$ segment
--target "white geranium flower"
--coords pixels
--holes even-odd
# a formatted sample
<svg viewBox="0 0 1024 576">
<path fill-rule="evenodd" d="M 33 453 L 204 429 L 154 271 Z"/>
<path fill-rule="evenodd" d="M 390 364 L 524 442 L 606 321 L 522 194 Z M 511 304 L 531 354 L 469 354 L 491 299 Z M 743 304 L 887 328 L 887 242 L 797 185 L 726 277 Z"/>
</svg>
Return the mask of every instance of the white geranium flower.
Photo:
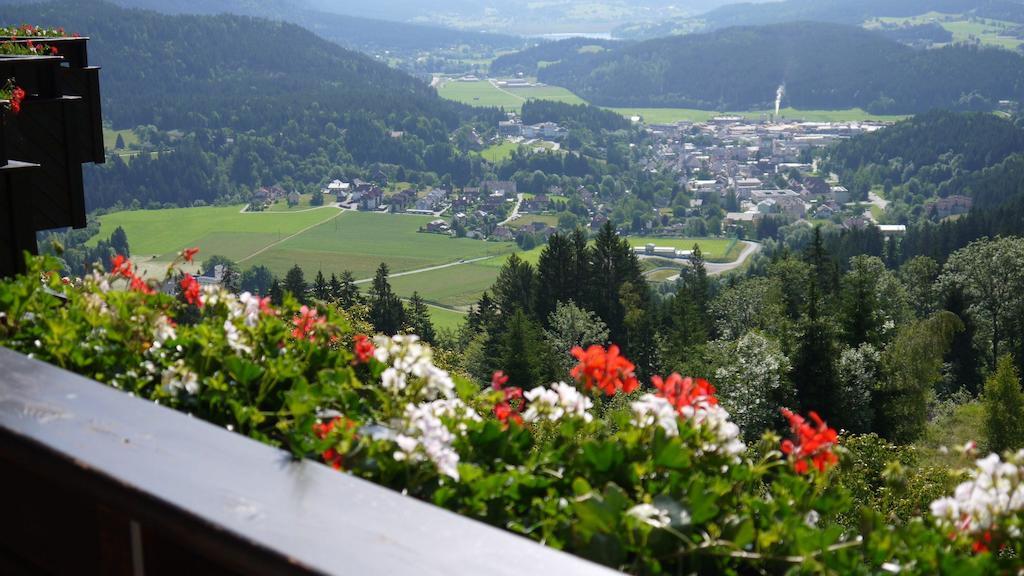
<svg viewBox="0 0 1024 576">
<path fill-rule="evenodd" d="M 667 527 L 671 524 L 671 519 L 669 513 L 650 504 L 645 503 L 634 506 L 627 511 L 626 514 L 633 517 L 642 522 L 659 529 Z"/>
</svg>

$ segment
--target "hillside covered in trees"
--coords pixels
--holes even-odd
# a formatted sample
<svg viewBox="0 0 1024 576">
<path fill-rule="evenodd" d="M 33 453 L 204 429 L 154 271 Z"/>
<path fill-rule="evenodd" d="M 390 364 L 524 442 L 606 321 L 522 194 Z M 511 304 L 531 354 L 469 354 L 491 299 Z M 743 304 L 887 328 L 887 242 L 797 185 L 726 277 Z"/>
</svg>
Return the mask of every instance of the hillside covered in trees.
<svg viewBox="0 0 1024 576">
<path fill-rule="evenodd" d="M 188 205 L 199 200 L 209 203 L 262 185 L 293 184 L 301 188 L 319 184 L 335 170 L 385 163 L 411 170 L 430 170 L 466 179 L 471 170 L 470 161 L 451 146 L 448 136 L 465 122 L 484 117 L 489 125 L 496 123 L 498 111 L 477 111 L 439 98 L 427 84 L 363 55 L 342 48 L 294 25 L 240 16 L 172 16 L 146 11 L 124 9 L 103 1 L 85 0 L 4 8 L 11 21 L 57 25 L 89 32 L 91 59 L 103 66 L 104 118 L 118 129 L 150 124 L 160 134 L 174 133 L 173 152 L 126 163 L 115 157 L 105 166 L 86 171 L 91 209 L 123 203 Z"/>
<path fill-rule="evenodd" d="M 540 81 L 565 87 L 593 103 L 604 106 L 671 107 L 730 110 L 771 109 L 779 86 L 785 85 L 784 105 L 802 109 L 840 109 L 859 107 L 878 114 L 913 114 L 936 108 L 963 110 L 990 110 L 1002 99 L 1015 99 L 1024 87 L 1024 58 L 1008 51 L 979 49 L 959 46 L 917 51 L 879 34 L 847 25 L 800 22 L 760 27 L 736 27 L 710 33 L 656 39 L 606 51 L 577 53 L 538 71 Z"/>
</svg>

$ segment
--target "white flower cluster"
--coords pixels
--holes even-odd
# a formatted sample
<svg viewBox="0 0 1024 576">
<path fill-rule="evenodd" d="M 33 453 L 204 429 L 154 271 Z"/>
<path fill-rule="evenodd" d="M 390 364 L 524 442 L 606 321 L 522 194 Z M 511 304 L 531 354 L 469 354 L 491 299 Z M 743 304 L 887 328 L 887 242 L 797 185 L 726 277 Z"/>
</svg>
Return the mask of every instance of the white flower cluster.
<svg viewBox="0 0 1024 576">
<path fill-rule="evenodd" d="M 455 438 L 436 413 L 438 407 L 433 402 L 419 405 L 407 404 L 404 415 L 404 431 L 395 438 L 398 448 L 393 457 L 398 461 L 420 462 L 428 460 L 434 463 L 439 473 L 459 481 L 458 469 L 459 455 L 452 445 Z"/>
<path fill-rule="evenodd" d="M 664 528 L 671 525 L 671 518 L 668 511 L 656 507 L 650 504 L 645 503 L 634 506 L 625 513 L 634 518 L 655 528 Z"/>
<path fill-rule="evenodd" d="M 700 447 L 699 453 L 715 453 L 735 457 L 745 451 L 746 447 L 740 438 L 740 428 L 729 420 L 729 413 L 719 405 L 702 400 L 691 406 L 684 406 L 678 414 L 672 404 L 665 398 L 651 394 L 645 394 L 631 404 L 634 425 L 641 428 L 647 428 L 655 426 L 662 428 L 669 437 L 679 436 L 679 415 L 695 426 L 703 426 L 713 433 L 715 440 L 706 442 Z"/>
<path fill-rule="evenodd" d="M 179 360 L 163 371 L 161 377 L 163 388 L 167 391 L 175 394 L 179 394 L 183 390 L 189 394 L 194 395 L 199 391 L 199 384 L 198 375 L 187 367 L 183 360 Z"/>
<path fill-rule="evenodd" d="M 171 320 L 166 315 L 161 315 L 156 320 L 153 327 L 153 340 L 152 349 L 160 349 L 166 341 L 175 339 L 177 336 L 176 330 Z"/>
<path fill-rule="evenodd" d="M 1004 463 L 996 453 L 976 461 L 976 467 L 972 474 L 972 479 L 962 483 L 956 488 L 953 496 L 941 498 L 932 502 L 930 508 L 932 515 L 941 523 L 949 525 L 962 532 L 979 533 L 996 527 L 1000 518 L 1024 511 L 1024 450 L 1020 450 Z M 1010 534 L 1016 538 L 1021 534 Z"/>
<path fill-rule="evenodd" d="M 244 292 L 239 295 L 237 300 L 239 305 L 236 313 L 236 309 L 229 306 L 229 310 L 234 314 L 244 319 L 244 324 L 248 327 L 252 328 L 258 324 L 261 311 L 261 298 L 248 292 Z"/>
<path fill-rule="evenodd" d="M 527 410 L 523 414 L 523 419 L 528 422 L 536 422 L 545 418 L 553 422 L 559 421 L 565 416 L 584 419 L 588 423 L 594 418 L 588 411 L 593 405 L 591 400 L 579 392 L 577 388 L 562 382 L 554 383 L 551 388 L 538 387 L 524 393 L 525 399 L 529 402 Z"/>
<path fill-rule="evenodd" d="M 717 453 L 727 456 L 737 457 L 745 451 L 746 447 L 741 438 L 741 431 L 738 425 L 731 421 L 729 413 L 719 405 L 711 405 L 701 400 L 696 406 L 684 407 L 682 412 L 687 419 L 691 419 L 695 425 L 706 427 L 715 434 L 715 441 L 707 442 L 700 448 L 703 453 Z M 692 417 L 688 414 L 692 410 Z"/>
<path fill-rule="evenodd" d="M 672 437 L 678 436 L 678 417 L 675 409 L 669 401 L 664 398 L 649 393 L 641 396 L 638 400 L 631 403 L 631 408 L 633 415 L 633 424 L 640 428 L 648 428 L 654 426 L 661 427 L 667 436 Z"/>
<path fill-rule="evenodd" d="M 382 373 L 382 384 L 384 388 L 396 394 L 405 393 L 410 384 L 410 377 L 420 378 L 423 385 L 414 391 L 415 399 L 430 400 L 454 397 L 455 385 L 447 372 L 433 365 L 431 349 L 419 341 L 418 335 L 398 335 L 391 337 L 379 336 L 374 337 L 375 357 L 379 362 L 392 365 Z"/>
</svg>

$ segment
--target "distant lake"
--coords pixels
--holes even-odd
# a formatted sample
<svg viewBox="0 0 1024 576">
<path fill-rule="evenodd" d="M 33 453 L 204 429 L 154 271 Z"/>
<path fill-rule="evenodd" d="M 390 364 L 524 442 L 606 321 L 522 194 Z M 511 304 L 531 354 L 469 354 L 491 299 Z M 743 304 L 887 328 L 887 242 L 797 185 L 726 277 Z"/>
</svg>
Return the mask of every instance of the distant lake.
<svg viewBox="0 0 1024 576">
<path fill-rule="evenodd" d="M 568 33 L 553 33 L 536 35 L 535 37 L 542 38 L 555 41 L 578 37 L 605 40 L 611 40 L 615 39 L 610 32 L 606 33 L 582 32 L 570 32 Z"/>
</svg>

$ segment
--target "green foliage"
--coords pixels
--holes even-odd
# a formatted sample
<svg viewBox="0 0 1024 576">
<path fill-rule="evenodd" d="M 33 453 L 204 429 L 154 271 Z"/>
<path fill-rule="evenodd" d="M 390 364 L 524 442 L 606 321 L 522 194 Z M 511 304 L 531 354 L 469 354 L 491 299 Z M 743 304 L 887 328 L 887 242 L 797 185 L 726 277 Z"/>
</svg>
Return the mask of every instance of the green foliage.
<svg viewBox="0 0 1024 576">
<path fill-rule="evenodd" d="M 1024 393 L 1021 389 L 1021 382 L 1012 357 L 1005 355 L 999 359 L 995 372 L 986 380 L 984 393 L 986 447 L 993 452 L 999 453 L 1024 447 Z"/>
<path fill-rule="evenodd" d="M 953 537 L 929 516 L 911 520 L 933 496 L 949 493 L 948 474 L 913 474 L 914 454 L 869 437 L 840 439 L 847 452 L 836 470 L 798 474 L 778 449 L 779 438 L 769 433 L 745 452 L 725 448 L 721 434 L 709 421 L 670 414 L 674 432 L 637 422 L 632 397 L 592 398 L 594 407 L 552 418 L 532 418 L 524 425 L 500 422 L 489 414 L 504 395 L 439 371 L 428 350 L 407 339 L 376 338 L 378 358 L 360 364 L 349 351 L 354 335 L 369 328 L 349 313 L 329 306 L 304 310 L 288 295 L 283 309 L 272 311 L 215 287 L 202 290 L 202 308 L 165 295 L 123 290 L 116 275 L 101 275 L 70 286 L 48 272 L 58 266 L 54 260 L 32 259 L 27 275 L 0 281 L 0 344 L 105 383 L 306 457 L 318 456 L 337 468 L 471 517 L 629 573 L 879 573 L 896 564 L 907 573 L 1018 571 L 1023 547 L 1019 540 L 1008 540 L 1005 554 L 974 553 L 968 536 Z M 511 320 L 514 334 L 529 332 L 529 319 L 520 311 Z M 530 356 L 526 349 L 517 352 L 515 369 Z M 424 434 L 444 428 L 444 440 Z M 399 386 L 394 377 L 399 369 L 405 375 Z M 421 445 L 436 441 L 431 452 Z"/>
<path fill-rule="evenodd" d="M 918 51 L 874 33 L 855 27 L 812 22 L 793 22 L 753 28 L 732 28 L 709 33 L 666 37 L 633 44 L 623 44 L 601 53 L 568 55 L 559 62 L 538 71 L 540 81 L 568 88 L 588 101 L 601 106 L 691 108 L 710 110 L 772 110 L 778 86 L 785 84 L 784 103 L 799 109 L 842 109 L 858 107 L 873 113 L 913 113 L 938 108 L 992 110 L 1000 99 L 1011 98 L 1024 73 L 1024 58 L 1004 50 L 981 50 L 960 46 Z"/>
</svg>

